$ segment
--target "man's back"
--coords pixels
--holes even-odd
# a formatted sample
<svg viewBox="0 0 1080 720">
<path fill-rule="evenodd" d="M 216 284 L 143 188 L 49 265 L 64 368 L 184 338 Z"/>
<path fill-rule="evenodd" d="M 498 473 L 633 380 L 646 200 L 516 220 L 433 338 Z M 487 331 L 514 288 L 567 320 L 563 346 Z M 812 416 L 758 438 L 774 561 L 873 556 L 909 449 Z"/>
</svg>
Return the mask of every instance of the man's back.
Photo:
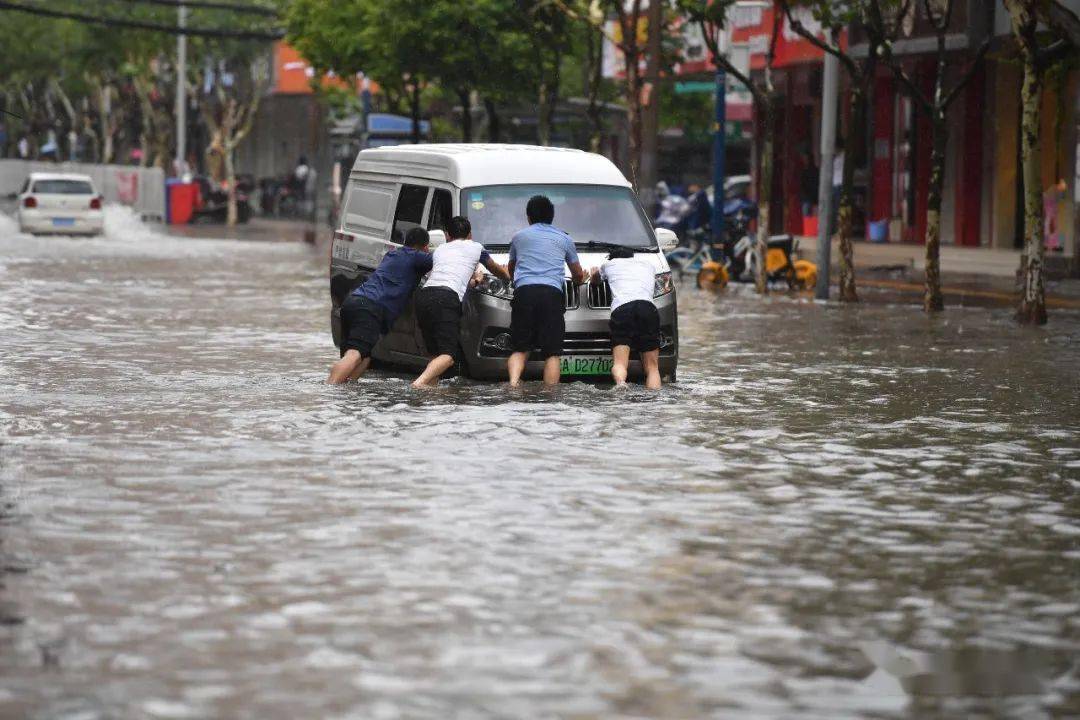
<svg viewBox="0 0 1080 720">
<path fill-rule="evenodd" d="M 565 276 L 564 265 L 578 262 L 578 257 L 572 240 L 565 232 L 547 223 L 535 223 L 515 234 L 510 244 L 510 260 L 515 264 L 514 281 L 515 288 L 531 285 L 546 285 L 562 291 Z"/>
<path fill-rule="evenodd" d="M 655 270 L 647 260 L 635 257 L 613 259 L 605 262 L 601 268 L 601 274 L 610 286 L 613 296 L 611 306 L 612 311 L 630 302 L 641 300 L 653 303 L 653 294 L 655 283 Z"/>
<path fill-rule="evenodd" d="M 353 291 L 353 295 L 364 297 L 384 307 L 390 314 L 391 318 L 396 318 L 404 309 L 410 295 L 421 276 L 432 269 L 432 256 L 428 253 L 408 247 L 401 247 L 388 252 L 371 276 L 362 284 Z"/>
</svg>

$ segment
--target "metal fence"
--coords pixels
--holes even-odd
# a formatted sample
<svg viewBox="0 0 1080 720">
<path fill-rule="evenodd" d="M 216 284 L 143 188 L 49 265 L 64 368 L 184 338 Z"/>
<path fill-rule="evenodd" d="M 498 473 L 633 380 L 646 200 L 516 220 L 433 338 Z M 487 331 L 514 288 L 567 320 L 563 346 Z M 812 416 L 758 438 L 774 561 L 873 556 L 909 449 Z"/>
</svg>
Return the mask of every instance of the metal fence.
<svg viewBox="0 0 1080 720">
<path fill-rule="evenodd" d="M 6 159 L 0 161 L 0 198 L 20 191 L 27 176 L 32 172 L 74 173 L 87 175 L 91 177 L 97 189 L 104 197 L 106 203 L 118 203 L 132 207 L 143 219 L 161 221 L 165 220 L 165 175 L 162 169 L 130 166 L 77 163 L 57 163 Z"/>
</svg>

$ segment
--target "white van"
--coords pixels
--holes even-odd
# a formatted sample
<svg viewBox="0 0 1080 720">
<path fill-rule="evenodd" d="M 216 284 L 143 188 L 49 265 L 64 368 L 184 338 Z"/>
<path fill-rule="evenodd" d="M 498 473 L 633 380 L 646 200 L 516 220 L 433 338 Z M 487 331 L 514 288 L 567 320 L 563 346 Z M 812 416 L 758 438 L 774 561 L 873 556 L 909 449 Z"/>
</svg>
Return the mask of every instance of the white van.
<svg viewBox="0 0 1080 720">
<path fill-rule="evenodd" d="M 660 373 L 673 381 L 678 361 L 678 325 L 675 287 L 663 252 L 675 247 L 674 233 L 654 229 L 639 204 L 628 181 L 610 161 L 599 155 L 571 149 L 495 144 L 427 144 L 363 150 L 357 155 L 344 196 L 339 228 L 334 234 L 330 263 L 331 323 L 335 345 L 341 343 L 340 306 L 352 289 L 374 269 L 388 250 L 398 246 L 408 229 L 419 226 L 431 231 L 433 247 L 445 241 L 442 229 L 446 220 L 457 214 L 469 217 L 475 240 L 485 245 L 498 262 L 506 264 L 511 236 L 528 224 L 524 213 L 528 198 L 539 193 L 550 197 L 555 207 L 554 224 L 573 237 L 584 269 L 602 265 L 612 246 L 630 246 L 653 264 L 656 273 L 655 300 L 661 316 L 662 346 L 660 352 Z M 513 288 L 487 273 L 482 283 L 466 295 L 461 336 L 464 375 L 480 379 L 505 379 L 509 349 L 510 304 Z M 610 290 L 605 286 L 574 287 L 568 272 L 565 286 L 566 330 L 562 367 L 564 376 L 605 375 L 610 372 Z M 377 362 L 412 370 L 424 368 L 428 358 L 411 304 L 372 352 Z M 544 363 L 536 356 L 527 363 L 526 377 L 540 377 Z M 641 374 L 640 360 L 632 360 L 630 374 Z"/>
</svg>

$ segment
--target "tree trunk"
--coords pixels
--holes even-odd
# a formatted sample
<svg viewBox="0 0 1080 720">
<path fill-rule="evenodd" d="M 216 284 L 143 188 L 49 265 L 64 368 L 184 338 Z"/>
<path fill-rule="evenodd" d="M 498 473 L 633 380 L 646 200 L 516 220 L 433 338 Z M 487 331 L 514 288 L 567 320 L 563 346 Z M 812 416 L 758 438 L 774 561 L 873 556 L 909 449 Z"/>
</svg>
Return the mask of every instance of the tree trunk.
<svg viewBox="0 0 1080 720">
<path fill-rule="evenodd" d="M 410 91 L 409 98 L 410 113 L 412 122 L 412 136 L 411 140 L 413 144 L 419 144 L 421 141 L 420 93 L 421 91 L 419 81 L 414 79 L 412 87 Z"/>
<path fill-rule="evenodd" d="M 929 313 L 945 310 L 941 287 L 940 268 L 941 212 L 945 164 L 945 152 L 947 144 L 947 128 L 944 110 L 935 108 L 932 120 L 932 143 L 930 176 L 927 200 L 927 209 L 925 243 L 925 277 L 924 310 Z"/>
<path fill-rule="evenodd" d="M 852 91 L 853 111 L 849 134 L 849 140 L 846 144 L 847 150 L 844 155 L 838 213 L 839 257 L 839 301 L 844 302 L 858 302 L 853 261 L 853 247 L 852 243 L 854 212 L 854 195 L 853 191 L 856 154 L 855 149 L 859 147 L 860 133 L 865 124 L 866 114 L 866 97 L 856 78 L 852 78 Z"/>
<path fill-rule="evenodd" d="M 223 159 L 225 175 L 227 184 L 227 210 L 226 223 L 228 227 L 233 227 L 237 224 L 238 218 L 238 214 L 235 171 L 233 155 L 234 148 L 231 142 L 226 144 Z"/>
<path fill-rule="evenodd" d="M 101 146 L 101 163 L 108 164 L 113 160 L 114 152 L 114 139 L 112 115 L 111 86 L 107 83 L 102 83 L 99 90 L 99 116 L 102 137 Z"/>
<path fill-rule="evenodd" d="M 471 108 L 471 94 L 468 89 L 458 88 L 457 94 L 462 106 L 463 113 L 462 118 L 462 141 L 470 144 L 473 140 L 473 122 Z"/>
<path fill-rule="evenodd" d="M 501 142 L 501 124 L 496 105 L 494 101 L 490 98 L 485 97 L 484 101 L 484 105 L 487 118 L 487 133 L 489 142 L 496 143 Z"/>
<path fill-rule="evenodd" d="M 599 153 L 602 145 L 603 126 L 602 113 L 599 101 L 599 97 L 602 86 L 602 55 L 603 43 L 601 37 L 590 27 L 586 27 L 586 74 L 585 83 L 587 90 L 588 105 L 586 111 L 590 127 L 589 148 L 592 153 Z"/>
<path fill-rule="evenodd" d="M 1040 145 L 1039 139 L 1042 79 L 1036 56 L 1037 45 L 1034 3 L 1021 0 L 1006 0 L 1005 4 L 1011 16 L 1014 32 L 1020 45 L 1023 68 L 1021 135 L 1021 164 L 1024 192 L 1024 249 L 1021 262 L 1023 281 L 1022 292 L 1016 318 L 1019 323 L 1041 325 L 1047 322 L 1043 273 L 1044 255 L 1044 222 L 1041 190 Z"/>
<path fill-rule="evenodd" d="M 760 294 L 768 294 L 767 272 L 765 262 L 767 254 L 767 245 L 770 229 L 771 202 L 774 166 L 774 136 L 775 119 L 773 103 L 771 68 L 765 67 L 765 95 L 759 99 L 758 104 L 763 114 L 763 133 L 760 160 L 760 172 L 758 197 L 759 211 L 756 243 L 754 248 L 755 258 L 755 289 Z M 717 189 L 717 197 L 721 197 L 722 190 Z"/>
<path fill-rule="evenodd" d="M 550 118 L 546 110 L 548 101 L 549 89 L 547 80 L 543 79 L 539 85 L 537 115 L 537 130 L 538 144 L 542 146 L 548 146 L 550 142 L 550 126 L 549 122 Z"/>
<path fill-rule="evenodd" d="M 641 159 L 643 132 L 642 123 L 642 112 L 640 98 L 641 87 L 640 86 L 637 56 L 626 55 L 626 84 L 628 122 L 629 126 L 628 143 L 630 178 L 636 192 L 640 192 L 639 181 L 639 174 Z"/>
</svg>

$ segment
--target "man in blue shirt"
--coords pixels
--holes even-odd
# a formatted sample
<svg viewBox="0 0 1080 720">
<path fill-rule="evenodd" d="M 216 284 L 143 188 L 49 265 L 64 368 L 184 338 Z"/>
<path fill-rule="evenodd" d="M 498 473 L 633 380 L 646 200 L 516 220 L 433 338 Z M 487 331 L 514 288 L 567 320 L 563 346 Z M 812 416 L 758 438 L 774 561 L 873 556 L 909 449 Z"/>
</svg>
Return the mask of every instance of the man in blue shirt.
<svg viewBox="0 0 1080 720">
<path fill-rule="evenodd" d="M 403 247 L 392 250 L 386 254 L 376 269 L 366 281 L 353 290 L 341 307 L 342 335 L 341 358 L 331 367 L 328 383 L 339 384 L 359 378 L 370 367 L 372 349 L 383 334 L 388 333 L 394 322 L 404 310 L 412 292 L 422 277 L 432 269 L 433 261 L 429 250 L 429 235 L 425 229 L 417 227 L 409 230 L 405 237 Z"/>
<path fill-rule="evenodd" d="M 586 283 L 588 276 L 581 266 L 572 239 L 563 231 L 553 226 L 554 206 L 546 196 L 536 195 L 528 201 L 525 213 L 530 226 L 515 234 L 510 245 L 508 269 L 513 278 L 514 294 L 511 303 L 511 355 L 507 361 L 510 386 L 518 386 L 530 353 L 536 349 L 545 361 L 543 373 L 544 384 L 555 385 L 560 381 L 560 361 L 565 331 L 564 267 L 569 267 L 574 286 Z"/>
</svg>

